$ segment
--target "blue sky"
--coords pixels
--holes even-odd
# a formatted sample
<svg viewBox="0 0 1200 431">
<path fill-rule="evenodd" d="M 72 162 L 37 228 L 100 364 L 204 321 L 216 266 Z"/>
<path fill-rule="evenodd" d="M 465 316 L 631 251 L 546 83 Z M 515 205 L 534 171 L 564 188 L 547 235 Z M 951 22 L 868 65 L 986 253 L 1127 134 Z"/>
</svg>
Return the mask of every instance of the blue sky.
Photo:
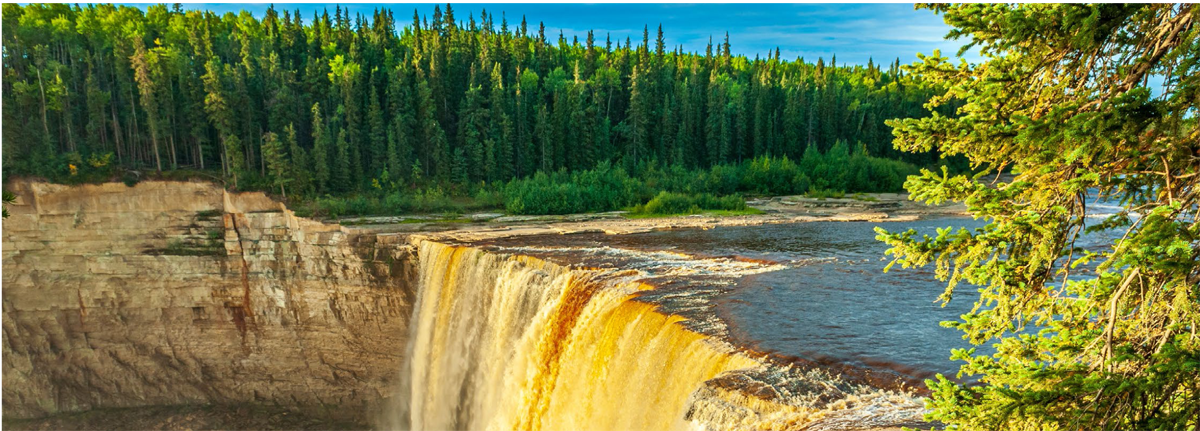
<svg viewBox="0 0 1200 431">
<path fill-rule="evenodd" d="M 632 38 L 636 46 L 641 40 L 643 26 L 650 25 L 652 44 L 658 24 L 663 24 L 666 43 L 670 48 L 681 43 L 686 51 L 703 51 L 710 37 L 718 44 L 723 39 L 725 31 L 729 31 L 733 52 L 750 56 L 763 55 L 779 46 L 783 58 L 791 60 L 802 55 L 808 62 L 822 56 L 828 61 L 835 53 L 839 63 L 865 64 L 872 56 L 877 63 L 887 63 L 898 57 L 904 63 L 914 62 L 916 52 L 929 54 L 935 49 L 952 56 L 963 42 L 942 39 L 949 29 L 939 16 L 927 10 L 916 10 L 909 4 L 454 4 L 456 19 L 464 22 L 472 12 L 477 20 L 484 9 L 493 14 L 505 13 L 514 28 L 525 15 L 533 32 L 539 21 L 546 23 L 548 38 L 555 41 L 560 30 L 569 38 L 577 35 L 582 42 L 589 29 L 596 30 L 598 43 L 602 43 L 606 33 L 611 33 L 614 42 Z M 415 7 L 426 18 L 432 15 L 434 4 L 348 4 L 342 6 L 367 15 L 376 8 L 391 7 L 400 23 L 408 25 Z M 185 8 L 210 10 L 220 13 L 246 10 L 261 18 L 268 4 L 184 4 Z M 329 8 L 331 14 L 335 4 L 295 4 L 277 3 L 277 9 L 300 10 L 308 23 L 313 11 Z"/>
</svg>

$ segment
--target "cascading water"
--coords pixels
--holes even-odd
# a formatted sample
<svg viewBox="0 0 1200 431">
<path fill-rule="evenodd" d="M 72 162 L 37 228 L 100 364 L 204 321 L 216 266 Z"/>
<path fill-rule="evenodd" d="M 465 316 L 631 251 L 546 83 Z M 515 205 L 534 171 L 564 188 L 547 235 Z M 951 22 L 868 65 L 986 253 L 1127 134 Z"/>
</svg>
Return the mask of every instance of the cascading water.
<svg viewBox="0 0 1200 431">
<path fill-rule="evenodd" d="M 632 300 L 633 294 L 647 286 L 604 271 L 570 270 L 535 258 L 494 254 L 475 249 L 424 241 L 419 244 L 420 286 L 412 328 L 410 362 L 406 370 L 409 396 L 399 396 L 389 425 L 417 430 L 661 430 L 684 429 L 689 397 L 707 380 L 727 371 L 760 366 L 757 362 L 676 324 L 683 318 L 657 312 L 653 305 Z"/>
<path fill-rule="evenodd" d="M 380 426 L 389 430 L 738 430 L 781 429 L 836 430 L 919 424 L 921 401 L 907 394 L 879 390 L 868 385 L 847 382 L 820 369 L 802 369 L 745 354 L 725 341 L 723 324 L 706 310 L 721 290 L 713 288 L 741 276 L 779 270 L 782 265 L 725 258 L 698 258 L 678 253 L 647 252 L 607 247 L 574 248 L 498 247 L 503 253 L 418 239 L 419 283 L 400 389 Z M 573 269 L 524 254 L 587 256 L 609 269 Z M 671 288 L 651 287 L 642 280 L 677 281 L 690 278 L 700 282 Z"/>
</svg>

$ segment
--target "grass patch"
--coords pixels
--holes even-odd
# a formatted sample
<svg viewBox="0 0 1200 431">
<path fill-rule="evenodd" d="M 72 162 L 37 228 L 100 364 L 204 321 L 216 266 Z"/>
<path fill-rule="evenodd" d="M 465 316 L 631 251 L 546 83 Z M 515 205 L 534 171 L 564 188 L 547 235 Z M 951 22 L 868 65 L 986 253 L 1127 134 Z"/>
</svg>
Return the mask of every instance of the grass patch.
<svg viewBox="0 0 1200 431">
<path fill-rule="evenodd" d="M 340 221 L 339 224 L 346 226 L 353 226 L 379 224 L 455 224 L 470 223 L 474 220 L 462 217 L 452 216 L 441 218 L 407 218 L 394 222 L 382 223 L 378 223 L 372 220 L 356 219 L 352 220 Z"/>
<path fill-rule="evenodd" d="M 809 190 L 805 195 L 810 198 L 823 199 L 831 198 L 838 199 L 845 197 L 845 193 L 839 190 L 819 189 L 813 189 Z"/>
<path fill-rule="evenodd" d="M 641 214 L 629 212 L 623 216 L 628 219 L 637 219 L 660 218 L 694 215 L 710 216 L 715 217 L 722 217 L 764 214 L 764 211 L 755 208 L 747 207 L 746 209 L 740 210 L 702 210 L 698 212 L 690 212 L 659 214 Z"/>
<path fill-rule="evenodd" d="M 718 197 L 707 193 L 697 194 L 686 194 L 663 191 L 644 204 L 635 206 L 630 210 L 629 215 L 634 218 L 699 214 L 724 215 L 735 215 L 761 213 L 759 210 L 747 207 L 744 199 L 739 195 L 733 195 Z"/>
<path fill-rule="evenodd" d="M 217 238 L 213 238 L 210 231 L 207 241 L 203 242 L 179 239 L 174 239 L 169 241 L 165 248 L 159 249 L 154 249 L 147 252 L 148 254 L 157 255 L 188 256 L 219 256 L 224 255 L 226 251 L 221 240 Z"/>
</svg>

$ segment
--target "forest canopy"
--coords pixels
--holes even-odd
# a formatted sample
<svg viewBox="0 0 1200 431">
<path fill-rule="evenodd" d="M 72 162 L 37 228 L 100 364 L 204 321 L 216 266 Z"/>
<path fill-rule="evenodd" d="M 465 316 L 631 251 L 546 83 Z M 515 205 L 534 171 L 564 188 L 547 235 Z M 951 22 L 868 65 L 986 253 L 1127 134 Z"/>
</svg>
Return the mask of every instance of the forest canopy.
<svg viewBox="0 0 1200 431">
<path fill-rule="evenodd" d="M 907 170 L 883 163 L 885 158 L 923 166 L 939 161 L 935 153 L 907 154 L 893 149 L 887 119 L 929 116 L 924 104 L 937 90 L 905 74 L 896 62 L 840 65 L 835 58 L 782 60 L 777 49 L 763 58 L 732 55 L 728 35 L 695 54 L 665 45 L 662 29 L 646 28 L 640 41 L 618 40 L 589 32 L 585 40 L 547 34 L 544 25 L 509 21 L 504 15 L 456 16 L 451 4 L 401 24 L 388 8 L 355 17 L 339 7 L 310 16 L 270 7 L 259 20 L 247 12 L 223 14 L 159 5 L 140 8 L 114 5 L 8 4 L 3 6 L 4 171 L 8 174 L 62 177 L 173 170 L 209 172 L 238 189 L 268 189 L 292 195 L 341 195 L 390 188 L 409 190 L 434 185 L 463 194 L 480 184 L 497 184 L 542 173 L 584 171 L 606 161 L 640 177 L 648 165 L 703 171 L 718 165 L 742 166 L 761 156 L 801 160 L 807 151 L 823 154 L 845 148 L 881 162 L 869 171 L 889 190 L 898 189 Z"/>
</svg>

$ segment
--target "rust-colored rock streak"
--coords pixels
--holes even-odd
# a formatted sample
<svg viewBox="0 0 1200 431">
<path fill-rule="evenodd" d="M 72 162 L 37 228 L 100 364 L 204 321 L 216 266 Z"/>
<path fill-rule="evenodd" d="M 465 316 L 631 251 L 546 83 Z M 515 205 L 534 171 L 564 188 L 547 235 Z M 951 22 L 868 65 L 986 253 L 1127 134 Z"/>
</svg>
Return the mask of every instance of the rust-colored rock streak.
<svg viewBox="0 0 1200 431">
<path fill-rule="evenodd" d="M 142 182 L 131 188 L 119 183 L 75 187 L 17 180 L 7 186 L 19 196 L 3 226 L 3 410 L 5 418 L 27 418 L 96 408 L 219 403 L 271 403 L 326 416 L 365 422 L 378 413 L 380 400 L 391 394 L 402 359 L 414 287 L 411 247 L 404 239 L 366 234 L 297 217 L 260 193 L 228 193 L 213 184 L 186 182 Z"/>
</svg>

